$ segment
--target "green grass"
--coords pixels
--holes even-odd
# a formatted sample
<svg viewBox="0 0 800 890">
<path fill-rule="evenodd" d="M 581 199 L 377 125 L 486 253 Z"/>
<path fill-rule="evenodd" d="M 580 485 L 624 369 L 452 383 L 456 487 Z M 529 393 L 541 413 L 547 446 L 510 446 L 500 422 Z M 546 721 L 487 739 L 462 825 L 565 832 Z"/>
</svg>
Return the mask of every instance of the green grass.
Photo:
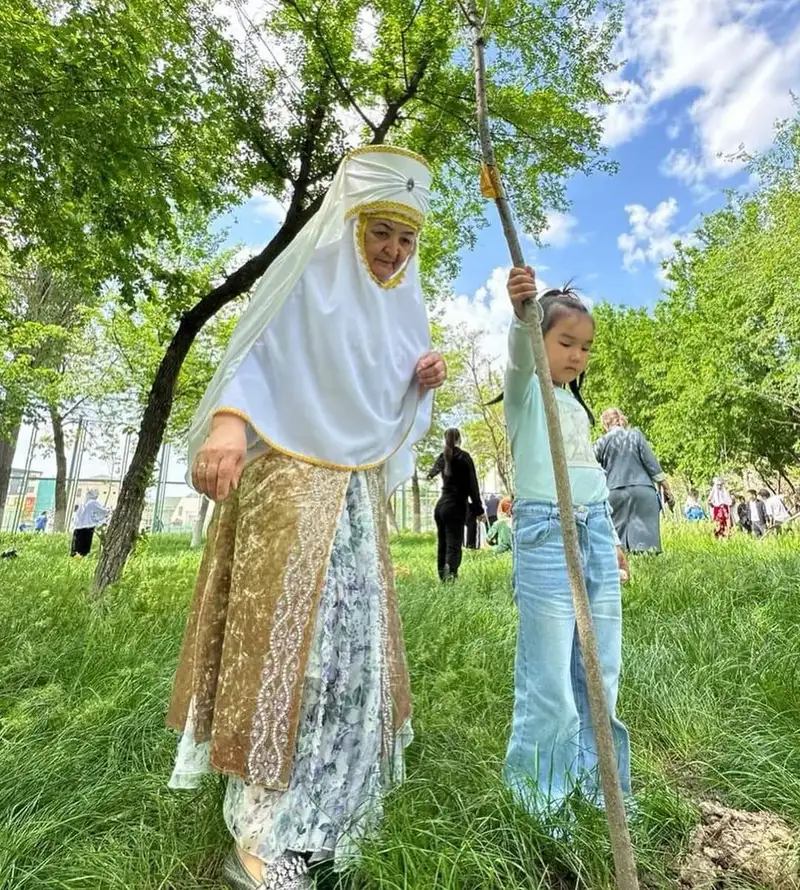
<svg viewBox="0 0 800 890">
<path fill-rule="evenodd" d="M 16 538 L 20 558 L 0 563 L 0 888 L 63 888 L 69 890 L 218 888 L 215 872 L 229 842 L 221 816 L 222 781 L 213 777 L 200 792 L 180 793 L 166 789 L 175 743 L 163 719 L 198 560 L 183 538 L 166 536 L 153 538 L 130 564 L 123 582 L 99 609 L 85 597 L 94 561 L 70 561 L 62 538 Z M 644 884 L 656 888 L 674 883 L 674 867 L 695 821 L 694 800 L 709 795 L 748 809 L 770 809 L 800 823 L 800 645 L 800 539 L 713 542 L 707 528 L 667 531 L 667 555 L 635 561 L 633 582 L 625 590 L 624 672 L 619 709 L 631 732 L 640 815 L 632 830 Z M 323 874 L 319 888 L 402 890 L 517 890 L 540 887 L 609 887 L 613 884 L 603 815 L 575 802 L 580 818 L 567 843 L 553 840 L 545 826 L 515 809 L 499 778 L 511 715 L 515 614 L 509 590 L 509 560 L 470 553 L 460 582 L 444 589 L 435 583 L 432 540 L 408 536 L 394 545 L 415 701 L 415 742 L 410 750 L 408 782 L 390 797 L 381 834 L 366 848 L 359 869 L 341 880 Z"/>
</svg>

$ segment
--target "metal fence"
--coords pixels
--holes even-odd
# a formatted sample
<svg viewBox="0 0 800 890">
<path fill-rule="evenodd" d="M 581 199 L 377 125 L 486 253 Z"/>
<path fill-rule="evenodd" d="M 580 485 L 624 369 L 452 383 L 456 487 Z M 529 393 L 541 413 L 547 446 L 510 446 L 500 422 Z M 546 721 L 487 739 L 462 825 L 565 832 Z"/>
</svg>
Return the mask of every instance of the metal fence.
<svg viewBox="0 0 800 890">
<path fill-rule="evenodd" d="M 38 460 L 39 470 L 33 461 L 41 447 L 34 427 L 18 449 L 16 465 L 12 472 L 7 498 L 3 508 L 0 532 L 33 532 L 46 515 L 47 523 L 44 531 L 52 531 L 56 494 L 56 480 L 49 461 Z M 140 525 L 141 530 L 152 533 L 169 532 L 190 532 L 201 512 L 202 500 L 184 481 L 186 466 L 182 454 L 174 454 L 170 445 L 166 444 L 160 450 L 153 485 L 147 490 L 145 505 Z M 85 459 L 85 426 L 79 425 L 71 452 L 66 483 L 66 530 L 70 531 L 77 511 L 91 489 L 97 490 L 101 504 L 113 510 L 116 506 L 122 483 L 134 450 L 135 440 L 131 435 L 120 434 L 118 451 L 108 473 L 90 472 L 99 465 Z M 411 483 L 407 483 L 397 490 L 390 501 L 397 526 L 400 530 L 414 530 L 414 501 Z M 420 486 L 420 527 L 422 532 L 432 532 L 435 528 L 433 513 L 438 494 L 438 486 L 423 482 Z"/>
<path fill-rule="evenodd" d="M 74 425 L 69 444 L 66 486 L 66 525 L 69 532 L 77 510 L 84 501 L 89 490 L 97 489 L 101 504 L 113 510 L 116 506 L 120 490 L 135 449 L 136 436 L 119 428 L 82 418 Z M 43 435 L 34 427 L 27 427 L 20 438 L 12 471 L 8 495 L 3 508 L 0 532 L 32 532 L 43 515 L 47 516 L 46 532 L 52 530 L 56 497 L 55 461 Z M 151 533 L 170 532 L 190 532 L 201 512 L 202 498 L 185 483 L 186 465 L 182 451 L 164 443 L 159 453 L 152 485 L 148 488 L 140 528 Z M 414 508 L 413 485 L 409 482 L 400 487 L 391 498 L 392 511 L 398 530 L 409 531 L 414 529 Z M 435 531 L 433 514 L 440 487 L 423 479 L 419 487 L 420 531 L 428 533 Z M 98 430 L 105 435 L 110 458 L 100 461 L 91 445 Z"/>
</svg>

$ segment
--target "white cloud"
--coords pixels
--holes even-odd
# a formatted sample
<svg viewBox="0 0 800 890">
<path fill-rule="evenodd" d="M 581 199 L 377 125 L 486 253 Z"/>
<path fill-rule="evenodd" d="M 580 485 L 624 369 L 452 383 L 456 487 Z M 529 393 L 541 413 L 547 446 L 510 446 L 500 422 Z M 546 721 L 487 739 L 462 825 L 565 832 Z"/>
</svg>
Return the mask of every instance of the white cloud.
<svg viewBox="0 0 800 890">
<path fill-rule="evenodd" d="M 797 73 L 800 62 L 800 24 L 770 33 L 758 19 L 769 6 L 761 0 L 629 0 L 619 53 L 628 63 L 608 80 L 609 89 L 627 89 L 628 100 L 610 111 L 605 128 L 605 143 L 615 146 L 631 138 L 643 128 L 653 110 L 663 102 L 689 91 L 695 97 L 687 110 L 698 146 L 683 164 L 673 165 L 677 176 L 691 169 L 693 177 L 729 177 L 742 165 L 725 159 L 744 145 L 750 151 L 762 150 L 772 141 L 774 120 L 794 114 L 790 91 L 797 86 Z"/>
<path fill-rule="evenodd" d="M 680 150 L 672 149 L 662 162 L 659 169 L 664 175 L 676 178 L 691 187 L 698 186 L 705 179 L 706 169 L 702 161 L 696 157 L 689 151 L 685 149 Z"/>
<path fill-rule="evenodd" d="M 255 216 L 281 225 L 285 219 L 286 209 L 274 196 L 261 191 L 255 191 L 248 202 L 248 206 Z"/>
<path fill-rule="evenodd" d="M 507 345 L 508 329 L 512 318 L 513 312 L 506 288 L 506 284 L 510 266 L 494 267 L 485 283 L 472 295 L 461 294 L 448 301 L 443 309 L 442 322 L 449 327 L 463 326 L 470 331 L 477 331 L 481 333 L 480 346 L 482 353 L 498 367 L 504 365 L 507 357 Z M 536 283 L 539 294 L 553 286 L 546 282 L 541 276 L 537 275 Z M 594 300 L 581 294 L 581 299 L 591 310 Z M 536 266 L 540 270 L 546 267 Z"/>
<path fill-rule="evenodd" d="M 627 204 L 625 208 L 629 221 L 629 231 L 618 236 L 618 246 L 623 254 L 623 266 L 627 271 L 631 272 L 646 264 L 655 264 L 660 268 L 661 262 L 671 257 L 675 252 L 675 242 L 682 239 L 681 233 L 673 228 L 674 219 L 678 211 L 678 203 L 673 196 L 659 203 L 652 212 L 640 204 Z"/>
<path fill-rule="evenodd" d="M 578 222 L 576 218 L 569 214 L 558 211 L 550 211 L 547 215 L 547 224 L 541 235 L 542 241 L 554 247 L 563 247 L 570 243 L 575 238 L 575 232 Z"/>
<path fill-rule="evenodd" d="M 605 145 L 612 147 L 625 143 L 639 133 L 646 123 L 650 104 L 648 95 L 640 84 L 622 78 L 618 71 L 610 74 L 605 83 L 606 89 L 617 98 L 618 102 L 607 110 L 605 115 L 603 141 Z"/>
<path fill-rule="evenodd" d="M 679 136 L 681 132 L 682 128 L 682 124 L 678 121 L 674 121 L 667 126 L 666 131 L 667 137 L 671 140 L 676 140 Z"/>
<path fill-rule="evenodd" d="M 506 342 L 508 327 L 512 317 L 512 307 L 506 291 L 506 284 L 510 266 L 494 268 L 486 282 L 472 296 L 461 294 L 448 301 L 443 311 L 443 322 L 448 326 L 457 327 L 463 325 L 469 330 L 482 332 L 481 347 L 487 357 L 496 361 L 504 361 L 507 355 Z"/>
</svg>

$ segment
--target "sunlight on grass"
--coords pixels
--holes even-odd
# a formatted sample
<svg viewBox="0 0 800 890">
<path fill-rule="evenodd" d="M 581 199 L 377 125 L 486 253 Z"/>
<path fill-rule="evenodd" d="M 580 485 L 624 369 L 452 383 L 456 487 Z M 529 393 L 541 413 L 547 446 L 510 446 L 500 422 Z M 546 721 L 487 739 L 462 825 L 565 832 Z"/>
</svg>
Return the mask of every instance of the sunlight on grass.
<svg viewBox="0 0 800 890">
<path fill-rule="evenodd" d="M 16 538 L 19 558 L 0 562 L 0 888 L 116 888 L 216 888 L 215 870 L 229 843 L 220 812 L 222 782 L 211 778 L 201 792 L 179 794 L 166 789 L 175 743 L 163 720 L 199 556 L 182 536 L 153 538 L 130 564 L 123 581 L 99 609 L 85 597 L 95 562 L 69 560 L 63 537 Z M 674 883 L 674 867 L 695 818 L 694 800 L 715 795 L 736 807 L 769 809 L 800 821 L 800 741 L 795 727 L 800 699 L 800 558 L 797 539 L 714 542 L 706 528 L 672 528 L 666 531 L 667 554 L 633 561 L 633 582 L 625 589 L 625 655 L 620 710 L 631 731 L 639 814 L 632 828 L 642 875 L 651 887 Z M 560 886 L 611 887 L 613 883 L 604 817 L 578 800 L 572 806 L 578 817 L 568 842 L 554 840 L 548 828 L 516 809 L 499 779 L 511 716 L 515 615 L 509 584 L 510 559 L 469 552 L 460 582 L 443 588 L 436 582 L 433 540 L 407 535 L 394 545 L 415 702 L 415 742 L 410 751 L 408 782 L 389 799 L 382 832 L 366 849 L 358 869 L 340 881 L 323 874 L 320 888 L 491 890 Z"/>
</svg>

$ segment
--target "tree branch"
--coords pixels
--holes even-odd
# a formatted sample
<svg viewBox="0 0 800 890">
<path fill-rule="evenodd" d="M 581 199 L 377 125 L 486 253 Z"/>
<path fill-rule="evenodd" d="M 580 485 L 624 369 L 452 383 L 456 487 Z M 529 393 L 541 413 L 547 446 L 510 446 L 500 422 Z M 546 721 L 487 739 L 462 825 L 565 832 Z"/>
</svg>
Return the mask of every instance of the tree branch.
<svg viewBox="0 0 800 890">
<path fill-rule="evenodd" d="M 404 105 L 418 94 L 419 85 L 424 76 L 431 59 L 431 51 L 429 50 L 422 54 L 405 90 L 398 98 L 389 103 L 383 119 L 375 129 L 375 134 L 372 144 L 379 144 L 383 142 L 390 129 L 396 122 L 400 112 Z"/>
<path fill-rule="evenodd" d="M 317 18 L 314 25 L 310 25 L 299 6 L 296 0 L 281 0 L 294 10 L 303 24 L 308 27 L 323 56 L 326 65 L 345 99 L 356 112 L 365 124 L 374 133 L 377 128 L 360 107 L 352 93 L 337 70 L 327 44 L 322 36 L 319 21 L 322 8 L 321 4 L 317 9 Z"/>
</svg>

